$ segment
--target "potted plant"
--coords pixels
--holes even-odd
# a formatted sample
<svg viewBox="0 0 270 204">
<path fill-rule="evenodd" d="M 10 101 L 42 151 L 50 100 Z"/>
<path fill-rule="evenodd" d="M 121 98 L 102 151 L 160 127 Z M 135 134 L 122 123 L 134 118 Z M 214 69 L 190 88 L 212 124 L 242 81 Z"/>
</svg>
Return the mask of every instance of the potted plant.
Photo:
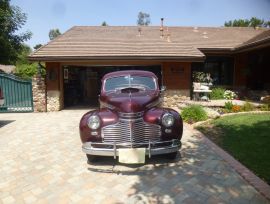
<svg viewBox="0 0 270 204">
<path fill-rule="evenodd" d="M 213 79 L 211 78 L 210 73 L 200 72 L 196 72 L 198 71 L 194 72 L 193 73 L 192 78 L 193 76 L 193 82 L 203 84 L 201 85 L 212 86 Z"/>
</svg>

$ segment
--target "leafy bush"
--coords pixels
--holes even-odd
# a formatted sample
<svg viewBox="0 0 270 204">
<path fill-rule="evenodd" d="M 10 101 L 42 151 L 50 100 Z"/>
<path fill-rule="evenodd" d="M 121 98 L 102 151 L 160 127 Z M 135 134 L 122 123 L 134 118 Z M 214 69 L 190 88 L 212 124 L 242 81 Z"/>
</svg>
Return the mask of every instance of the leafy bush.
<svg viewBox="0 0 270 204">
<path fill-rule="evenodd" d="M 216 87 L 218 88 L 213 88 L 211 93 L 210 94 L 210 99 L 215 100 L 224 99 L 224 97 L 225 89 L 223 88 Z"/>
<path fill-rule="evenodd" d="M 246 101 L 242 107 L 242 111 L 252 111 L 256 108 L 255 107 L 252 103 L 247 102 Z"/>
<path fill-rule="evenodd" d="M 235 92 L 228 90 L 226 90 L 223 95 L 224 98 L 230 100 L 232 100 L 236 98 L 237 96 Z"/>
<path fill-rule="evenodd" d="M 16 65 L 16 75 L 17 75 L 23 78 L 30 78 L 36 74 L 37 72 L 37 63 L 32 63 L 34 64 L 22 64 Z"/>
<path fill-rule="evenodd" d="M 260 106 L 260 110 L 263 111 L 270 111 L 270 104 L 264 104 Z"/>
<path fill-rule="evenodd" d="M 184 108 L 183 109 L 181 113 L 183 120 L 189 123 L 191 123 L 206 120 L 207 118 L 207 114 L 205 110 L 204 110 L 202 106 L 198 105 L 191 105 Z"/>
<path fill-rule="evenodd" d="M 232 102 L 230 101 L 226 102 L 225 103 L 225 107 L 224 107 L 227 112 L 231 112 L 233 110 L 233 106 L 234 106 Z"/>
<path fill-rule="evenodd" d="M 24 45 L 22 50 L 20 54 L 19 53 L 18 58 L 16 62 L 16 70 L 15 75 L 28 79 L 33 77 L 34 75 L 38 73 L 38 63 L 33 63 L 28 60 L 28 56 L 32 51 L 30 47 L 26 45 Z M 45 69 L 43 64 L 41 70 L 41 74 L 44 76 L 46 73 Z"/>
<path fill-rule="evenodd" d="M 38 65 L 39 67 L 38 63 L 30 63 L 28 64 L 17 64 L 16 66 L 16 70 L 15 75 L 19 76 L 26 79 L 30 79 L 31 78 L 38 73 Z M 45 71 L 44 67 L 41 67 L 41 75 L 44 76 L 46 75 L 46 71 Z"/>
</svg>

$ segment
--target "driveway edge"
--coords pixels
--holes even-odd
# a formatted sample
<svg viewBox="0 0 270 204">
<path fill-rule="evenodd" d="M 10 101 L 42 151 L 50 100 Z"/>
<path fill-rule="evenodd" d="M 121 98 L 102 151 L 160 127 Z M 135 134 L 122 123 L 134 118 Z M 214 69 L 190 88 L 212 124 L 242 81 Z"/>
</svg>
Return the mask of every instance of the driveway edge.
<svg viewBox="0 0 270 204">
<path fill-rule="evenodd" d="M 232 167 L 249 183 L 259 192 L 266 198 L 270 201 L 270 186 L 265 182 L 257 176 L 246 167 L 234 158 L 229 154 L 214 143 L 204 135 L 204 134 L 197 130 L 193 128 L 194 130 L 195 135 L 200 138 L 216 153 L 223 159 Z"/>
</svg>

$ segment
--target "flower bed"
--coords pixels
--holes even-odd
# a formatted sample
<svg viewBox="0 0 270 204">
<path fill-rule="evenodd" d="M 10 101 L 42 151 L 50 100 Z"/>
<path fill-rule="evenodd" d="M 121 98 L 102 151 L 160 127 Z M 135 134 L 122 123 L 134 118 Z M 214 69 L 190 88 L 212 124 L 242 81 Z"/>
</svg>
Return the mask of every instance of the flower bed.
<svg viewBox="0 0 270 204">
<path fill-rule="evenodd" d="M 257 104 L 250 102 L 236 101 L 237 102 L 236 104 L 234 99 L 232 102 L 227 100 L 222 107 L 211 106 L 207 106 L 205 107 L 202 105 L 195 104 L 187 105 L 183 108 L 179 108 L 181 109 L 181 117 L 182 115 L 184 121 L 190 124 L 192 124 L 196 123 L 200 121 L 205 121 L 208 119 L 212 119 L 219 118 L 220 116 L 229 114 L 234 113 L 239 113 L 256 112 L 254 113 L 261 112 L 269 112 L 270 110 L 270 104 Z"/>
</svg>

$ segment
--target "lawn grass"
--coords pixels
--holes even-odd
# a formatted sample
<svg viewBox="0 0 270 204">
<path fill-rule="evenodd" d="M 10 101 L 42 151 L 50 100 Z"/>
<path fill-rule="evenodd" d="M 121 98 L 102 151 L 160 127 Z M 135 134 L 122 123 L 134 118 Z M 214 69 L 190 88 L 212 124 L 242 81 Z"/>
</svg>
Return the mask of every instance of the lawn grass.
<svg viewBox="0 0 270 204">
<path fill-rule="evenodd" d="M 201 131 L 208 137 L 218 145 L 228 152 L 234 157 L 260 177 L 270 184 L 270 114 L 245 114 L 239 115 L 228 116 L 217 119 L 197 128 Z"/>
</svg>

